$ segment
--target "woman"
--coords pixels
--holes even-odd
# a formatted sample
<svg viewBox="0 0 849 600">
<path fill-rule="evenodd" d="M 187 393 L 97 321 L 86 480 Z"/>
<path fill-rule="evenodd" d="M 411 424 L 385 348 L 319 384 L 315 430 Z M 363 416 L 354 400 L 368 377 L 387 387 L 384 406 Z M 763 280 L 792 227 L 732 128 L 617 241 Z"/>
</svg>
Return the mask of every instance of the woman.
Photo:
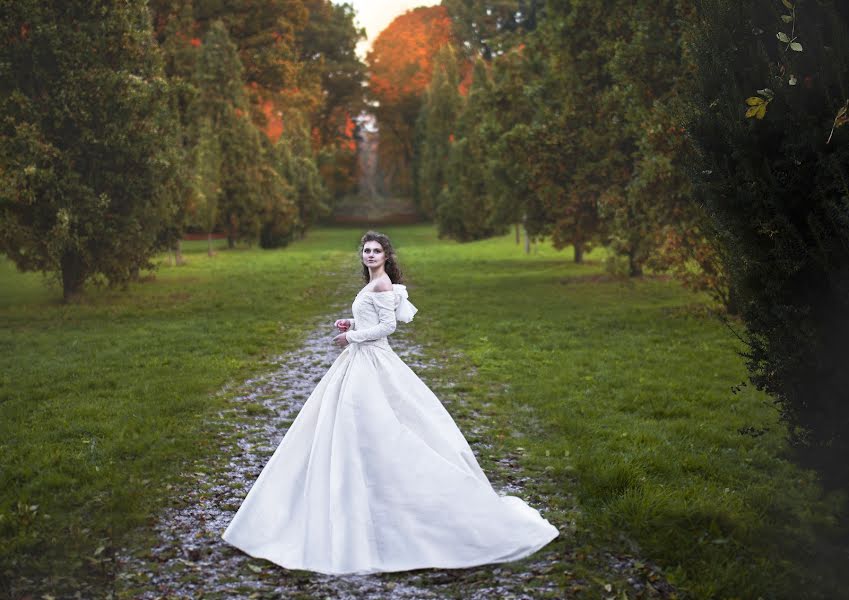
<svg viewBox="0 0 849 600">
<path fill-rule="evenodd" d="M 409 301 L 392 245 L 385 235 L 368 231 L 360 241 L 365 285 L 353 301 L 353 319 L 337 319 L 335 343 L 345 348 L 311 394 L 224 533 L 222 539 L 255 557 L 264 558 L 284 567 L 333 574 L 398 571 L 422 568 L 459 568 L 518 559 L 533 553 L 559 535 L 557 529 L 517 497 L 496 494 L 463 436 L 439 400 L 391 348 L 387 339 L 399 321 L 410 322 L 417 310 Z"/>
</svg>

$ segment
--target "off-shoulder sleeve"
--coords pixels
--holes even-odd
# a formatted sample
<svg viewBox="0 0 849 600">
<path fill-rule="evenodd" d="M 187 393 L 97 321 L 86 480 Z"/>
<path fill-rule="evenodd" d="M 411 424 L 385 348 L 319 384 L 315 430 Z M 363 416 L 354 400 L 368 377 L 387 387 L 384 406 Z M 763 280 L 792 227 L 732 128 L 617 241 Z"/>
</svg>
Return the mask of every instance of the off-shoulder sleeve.
<svg viewBox="0 0 849 600">
<path fill-rule="evenodd" d="M 396 306 L 395 304 L 396 319 L 401 322 L 408 323 L 411 321 L 418 310 L 408 299 L 408 293 L 405 286 L 401 284 L 393 284 L 393 288 L 396 294 Z"/>
<path fill-rule="evenodd" d="M 367 293 L 366 295 L 376 310 L 379 322 L 377 325 L 360 330 L 348 331 L 345 338 L 350 342 L 356 343 L 365 341 L 378 339 L 389 335 L 394 332 L 397 326 L 395 311 L 395 292 L 392 290 L 384 292 L 375 292 Z"/>
</svg>

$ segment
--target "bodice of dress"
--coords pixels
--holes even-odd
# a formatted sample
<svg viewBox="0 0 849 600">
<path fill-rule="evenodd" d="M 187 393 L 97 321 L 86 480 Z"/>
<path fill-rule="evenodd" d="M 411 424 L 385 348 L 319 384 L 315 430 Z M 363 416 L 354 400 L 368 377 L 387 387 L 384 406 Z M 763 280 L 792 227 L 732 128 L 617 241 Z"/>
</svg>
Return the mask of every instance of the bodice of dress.
<svg viewBox="0 0 849 600">
<path fill-rule="evenodd" d="M 409 302 L 406 287 L 400 284 L 393 284 L 393 289 L 381 292 L 361 291 L 356 297 L 352 305 L 352 329 L 348 331 L 346 336 L 349 343 L 385 342 L 385 338 L 394 332 L 398 321 L 407 322 L 411 321 L 418 309 Z"/>
</svg>

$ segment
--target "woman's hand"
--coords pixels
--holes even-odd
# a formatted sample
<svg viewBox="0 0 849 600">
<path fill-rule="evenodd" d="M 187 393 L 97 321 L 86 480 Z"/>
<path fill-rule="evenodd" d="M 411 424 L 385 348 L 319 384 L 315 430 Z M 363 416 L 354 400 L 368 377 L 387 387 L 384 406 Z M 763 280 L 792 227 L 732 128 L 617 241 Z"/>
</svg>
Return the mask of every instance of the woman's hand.
<svg viewBox="0 0 849 600">
<path fill-rule="evenodd" d="M 335 321 L 334 326 L 341 331 L 344 332 L 348 331 L 350 328 L 350 320 L 346 319 L 339 319 Z"/>
<path fill-rule="evenodd" d="M 346 333 L 343 332 L 333 338 L 333 342 L 340 347 L 346 347 L 349 343 L 346 336 Z"/>
</svg>

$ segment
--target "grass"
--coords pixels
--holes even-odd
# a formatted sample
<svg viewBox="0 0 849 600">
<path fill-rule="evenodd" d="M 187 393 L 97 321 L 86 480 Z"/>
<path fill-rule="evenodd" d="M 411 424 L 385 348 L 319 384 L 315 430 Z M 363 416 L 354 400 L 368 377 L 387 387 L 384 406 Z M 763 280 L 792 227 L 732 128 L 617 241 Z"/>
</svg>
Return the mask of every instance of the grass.
<svg viewBox="0 0 849 600">
<path fill-rule="evenodd" d="M 842 594 L 838 534 L 845 535 L 843 496 L 822 494 L 812 474 L 787 461 L 783 432 L 768 398 L 746 386 L 736 395 L 730 387 L 746 379 L 737 341 L 709 312 L 709 299 L 682 289 L 676 282 L 652 277 L 629 281 L 605 276 L 598 251 L 583 265 L 572 264 L 570 255 L 541 244 L 527 257 L 509 236 L 465 245 L 437 240 L 430 226 L 386 228 L 397 248 L 418 314 L 408 328 L 442 366 L 438 375 L 492 423 L 494 455 L 518 454 L 530 494 L 548 499 L 550 519 L 570 529 L 553 543 L 568 567 L 559 575 L 564 591 L 584 580 L 587 594 L 597 596 L 605 554 L 630 555 L 656 563 L 685 596 L 704 598 L 836 597 Z M 162 266 L 153 280 L 132 285 L 127 292 L 91 289 L 78 304 L 60 305 L 59 291 L 0 262 L 0 374 L 0 566 L 17 574 L 74 573 L 98 579 L 91 558 L 146 522 L 180 485 L 181 464 L 216 449 L 203 418 L 227 405 L 221 388 L 263 368 L 263 358 L 297 346 L 314 317 L 327 314 L 328 303 L 344 300 L 358 287 L 358 268 L 351 250 L 361 231 L 329 227 L 282 251 L 232 249 L 207 260 L 204 242 L 187 244 L 188 266 Z M 767 430 L 757 438 L 738 433 L 747 425 Z M 485 471 L 494 458 L 482 456 Z"/>
<path fill-rule="evenodd" d="M 90 288 L 79 303 L 62 305 L 58 286 L 46 287 L 38 275 L 17 273 L 8 261 L 0 262 L 0 374 L 0 552 L 0 580 L 9 581 L 11 576 L 38 578 L 47 573 L 97 586 L 109 572 L 98 570 L 99 562 L 129 531 L 145 523 L 180 480 L 179 473 L 187 459 L 215 450 L 215 440 L 202 418 L 226 406 L 227 397 L 215 393 L 263 368 L 263 358 L 298 345 L 305 329 L 335 295 L 339 274 L 355 253 L 317 251 L 308 243 L 277 251 L 239 249 L 221 252 L 212 260 L 205 255 L 205 242 L 186 243 L 187 266 L 170 267 L 165 256 L 156 277 L 122 291 Z"/>
<path fill-rule="evenodd" d="M 845 592 L 845 496 L 821 494 L 813 473 L 799 469 L 787 460 L 784 430 L 768 397 L 746 386 L 737 394 L 730 388 L 746 379 L 738 341 L 710 312 L 709 298 L 683 290 L 676 281 L 648 277 L 632 281 L 605 277 L 600 253 L 591 254 L 583 266 L 543 245 L 528 257 L 507 237 L 468 244 L 443 243 L 429 247 L 413 242 L 401 255 L 412 276 L 411 299 L 421 308 L 416 322 L 435 356 L 443 349 L 460 350 L 469 358 L 466 362 L 444 361 L 449 379 L 467 380 L 470 368 L 477 374 L 465 393 L 472 406 L 491 402 L 504 453 L 522 448 L 523 465 L 538 491 L 551 497 L 559 517 L 574 524 L 574 537 L 557 539 L 565 555 L 577 547 L 584 557 L 606 551 L 636 554 L 661 564 L 672 583 L 689 596 L 704 598 L 836 597 Z M 739 429 L 751 426 L 768 431 L 758 437 L 740 434 Z M 395 236 L 403 246 L 406 237 L 401 229 Z"/>
</svg>

